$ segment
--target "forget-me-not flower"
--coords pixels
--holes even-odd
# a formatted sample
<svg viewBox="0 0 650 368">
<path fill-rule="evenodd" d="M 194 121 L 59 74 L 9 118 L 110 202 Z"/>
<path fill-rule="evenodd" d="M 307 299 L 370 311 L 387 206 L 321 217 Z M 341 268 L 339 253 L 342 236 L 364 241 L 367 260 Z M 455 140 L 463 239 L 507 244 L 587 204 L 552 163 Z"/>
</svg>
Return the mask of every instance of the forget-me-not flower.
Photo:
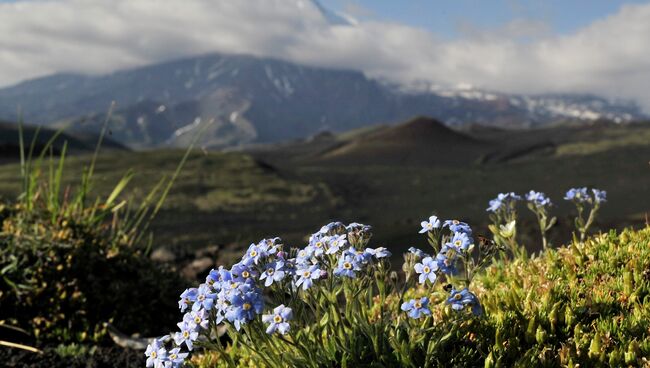
<svg viewBox="0 0 650 368">
<path fill-rule="evenodd" d="M 167 352 L 164 346 L 162 339 L 154 339 L 151 344 L 148 345 L 145 352 L 146 360 L 146 367 L 161 367 L 163 363 L 166 358 Z"/>
<path fill-rule="evenodd" d="M 260 280 L 265 280 L 264 286 L 267 287 L 271 286 L 274 282 L 278 282 L 282 280 L 285 276 L 284 265 L 284 261 L 279 261 L 275 262 L 271 262 L 265 265 L 264 270 L 260 277 Z"/>
<path fill-rule="evenodd" d="M 429 301 L 427 297 L 424 297 L 419 299 L 412 299 L 408 302 L 404 302 L 401 306 L 401 310 L 408 312 L 408 317 L 415 319 L 419 319 L 423 315 L 430 315 L 431 311 L 429 310 L 428 305 Z"/>
<path fill-rule="evenodd" d="M 291 308 L 284 306 L 284 303 L 273 309 L 273 314 L 266 314 L 262 316 L 262 321 L 269 324 L 266 330 L 266 334 L 272 334 L 277 331 L 282 334 L 286 334 L 290 328 L 288 321 L 292 319 L 292 312 Z"/>
<path fill-rule="evenodd" d="M 436 272 L 439 268 L 437 263 L 431 257 L 427 257 L 423 259 L 421 263 L 416 263 L 414 266 L 416 273 L 420 274 L 419 279 L 419 283 L 423 284 L 426 282 L 427 278 L 432 284 L 435 283 L 437 277 Z"/>
<path fill-rule="evenodd" d="M 465 233 L 471 236 L 472 232 L 471 228 L 467 223 L 459 221 L 460 220 L 447 220 L 443 223 L 443 227 L 448 227 L 450 231 L 455 232 L 460 232 Z"/>
<path fill-rule="evenodd" d="M 418 232 L 420 233 L 424 233 L 432 231 L 441 227 L 441 222 L 438 218 L 438 217 L 434 215 L 429 217 L 428 221 L 422 221 L 421 224 L 422 229 Z"/>
<path fill-rule="evenodd" d="M 296 272 L 296 277 L 299 277 L 294 284 L 298 287 L 302 286 L 303 290 L 307 290 L 313 285 L 313 281 L 319 279 L 321 275 L 321 271 L 318 265 L 314 264 L 314 265 L 299 269 Z"/>
<path fill-rule="evenodd" d="M 470 306 L 473 314 L 478 316 L 482 314 L 482 309 L 480 305 L 477 297 L 466 288 L 462 289 L 464 290 L 458 291 L 452 288 L 450 297 L 447 299 L 446 303 L 451 305 L 453 309 L 458 311 L 463 310 L 466 306 Z"/>
<path fill-rule="evenodd" d="M 174 340 L 177 346 L 179 346 L 184 343 L 185 343 L 189 351 L 193 349 L 193 343 L 198 337 L 198 333 L 192 324 L 190 324 L 185 322 L 181 322 L 177 324 L 180 329 L 180 332 L 176 332 L 174 336 Z"/>
</svg>

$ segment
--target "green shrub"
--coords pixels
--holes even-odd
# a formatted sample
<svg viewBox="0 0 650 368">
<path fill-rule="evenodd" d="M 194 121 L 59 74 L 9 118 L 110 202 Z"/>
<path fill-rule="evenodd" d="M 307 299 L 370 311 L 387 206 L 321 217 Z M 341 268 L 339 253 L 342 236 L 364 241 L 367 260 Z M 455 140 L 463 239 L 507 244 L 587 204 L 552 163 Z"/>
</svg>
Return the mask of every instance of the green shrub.
<svg viewBox="0 0 650 368">
<path fill-rule="evenodd" d="M 184 285 L 179 276 L 155 263 L 147 257 L 151 239 L 145 236 L 147 225 L 160 206 L 174 178 L 161 181 L 139 207 L 132 208 L 122 194 L 133 175 L 127 173 L 108 196 L 101 198 L 92 193 L 94 164 L 97 152 L 82 176 L 78 186 L 62 188 L 61 182 L 65 161 L 65 144 L 61 156 L 56 162 L 51 154 L 46 161 L 49 144 L 39 157 L 33 157 L 33 149 L 21 158 L 23 193 L 17 200 L 0 204 L 0 220 L 2 224 L 0 235 L 0 323 L 16 326 L 28 331 L 42 342 L 74 342 L 97 341 L 105 335 L 104 322 L 111 322 L 126 333 L 156 334 L 174 324 L 177 307 L 175 300 Z"/>
<path fill-rule="evenodd" d="M 491 342 L 488 366 L 496 367 L 523 366 L 596 366 L 600 365 L 621 366 L 625 365 L 640 366 L 647 365 L 650 354 L 650 227 L 640 231 L 626 230 L 619 235 L 613 231 L 592 238 L 583 243 L 576 241 L 569 246 L 547 251 L 535 259 L 517 259 L 511 262 L 498 262 L 477 278 L 476 286 L 494 334 L 480 337 Z"/>
</svg>

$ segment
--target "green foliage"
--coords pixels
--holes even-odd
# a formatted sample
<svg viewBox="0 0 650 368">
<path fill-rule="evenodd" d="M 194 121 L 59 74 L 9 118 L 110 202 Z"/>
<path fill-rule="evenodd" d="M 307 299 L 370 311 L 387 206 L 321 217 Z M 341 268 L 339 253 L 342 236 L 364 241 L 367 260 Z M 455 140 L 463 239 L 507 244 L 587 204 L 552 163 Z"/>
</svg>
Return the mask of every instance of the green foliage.
<svg viewBox="0 0 650 368">
<path fill-rule="evenodd" d="M 479 294 L 494 334 L 479 337 L 492 343 L 489 351 L 491 366 L 592 366 L 642 366 L 648 362 L 643 358 L 650 356 L 650 227 L 640 231 L 625 230 L 619 236 L 614 232 L 597 236 L 584 242 L 575 242 L 566 247 L 547 251 L 538 258 L 497 263 L 478 279 Z"/>
<path fill-rule="evenodd" d="M 276 359 L 290 366 L 309 366 L 310 362 L 304 358 L 308 353 L 315 361 L 314 366 L 362 367 L 385 366 L 406 367 L 447 366 L 524 367 L 537 366 L 548 367 L 647 366 L 650 353 L 650 227 L 639 231 L 626 230 L 619 234 L 614 231 L 557 249 L 550 249 L 537 257 L 500 260 L 475 277 L 471 287 L 477 292 L 485 312 L 483 318 L 469 318 L 459 315 L 443 304 L 437 303 L 448 295 L 441 291 L 430 291 L 421 287 L 408 290 L 402 299 L 427 296 L 432 300 L 431 317 L 418 320 L 409 319 L 399 311 L 400 296 L 391 286 L 383 300 L 378 295 L 368 300 L 374 289 L 365 285 L 350 285 L 349 290 L 357 290 L 340 314 L 322 314 L 322 321 L 295 338 L 310 341 L 307 353 L 275 336 L 266 336 L 262 325 L 251 325 L 245 332 L 257 340 L 269 342 L 255 345 L 237 344 L 248 337 L 239 337 L 222 352 L 207 352 L 192 358 L 192 365 L 198 367 L 253 367 L 277 365 Z M 328 318 L 341 318 L 337 323 L 329 323 Z M 323 356 L 329 356 L 328 360 L 317 360 Z"/>
<path fill-rule="evenodd" d="M 123 176 L 105 199 L 93 196 L 93 174 L 97 152 L 83 174 L 79 185 L 63 187 L 61 179 L 65 165 L 65 145 L 61 156 L 56 161 L 51 154 L 46 158 L 51 146 L 49 142 L 39 157 L 34 157 L 33 143 L 27 155 L 21 154 L 21 167 L 23 192 L 17 201 L 0 204 L 0 220 L 2 224 L 0 235 L 0 314 L 5 323 L 20 327 L 34 334 L 40 341 L 69 342 L 99 341 L 105 334 L 104 322 L 111 322 L 124 331 L 132 333 L 157 334 L 166 326 L 173 325 L 177 308 L 174 298 L 184 286 L 179 277 L 149 260 L 146 253 L 151 240 L 143 236 L 149 221 L 159 208 L 174 178 L 160 182 L 137 208 L 131 209 L 122 194 L 131 178 L 130 172 Z M 154 308 L 158 311 L 155 315 L 149 312 Z"/>
</svg>

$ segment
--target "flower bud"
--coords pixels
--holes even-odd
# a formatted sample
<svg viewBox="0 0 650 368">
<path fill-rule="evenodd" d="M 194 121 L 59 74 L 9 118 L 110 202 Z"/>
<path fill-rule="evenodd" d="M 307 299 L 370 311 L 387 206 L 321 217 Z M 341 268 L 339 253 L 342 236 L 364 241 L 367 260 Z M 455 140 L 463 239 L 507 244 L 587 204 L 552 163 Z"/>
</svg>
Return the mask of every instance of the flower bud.
<svg viewBox="0 0 650 368">
<path fill-rule="evenodd" d="M 485 368 L 495 368 L 495 364 L 492 353 L 491 351 L 485 360 L 484 365 Z"/>
<path fill-rule="evenodd" d="M 535 334 L 535 338 L 537 342 L 538 343 L 543 345 L 546 340 L 548 335 L 541 325 L 537 327 L 537 330 Z"/>
<path fill-rule="evenodd" d="M 602 343 L 600 334 L 597 331 L 596 333 L 592 339 L 589 347 L 588 356 L 593 359 L 595 359 L 599 357 L 600 356 Z"/>
</svg>

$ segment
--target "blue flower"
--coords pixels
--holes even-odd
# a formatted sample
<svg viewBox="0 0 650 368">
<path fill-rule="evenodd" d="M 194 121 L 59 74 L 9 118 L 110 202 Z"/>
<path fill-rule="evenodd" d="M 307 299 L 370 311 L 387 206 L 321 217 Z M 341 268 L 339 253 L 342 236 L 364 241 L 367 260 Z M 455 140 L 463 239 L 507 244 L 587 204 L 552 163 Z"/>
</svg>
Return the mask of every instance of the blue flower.
<svg viewBox="0 0 650 368">
<path fill-rule="evenodd" d="M 531 203 L 535 205 L 537 207 L 543 207 L 551 205 L 551 201 L 550 200 L 544 193 L 531 190 L 527 195 L 526 193 L 526 200 Z"/>
<path fill-rule="evenodd" d="M 342 255 L 339 259 L 337 266 L 334 271 L 334 274 L 338 276 L 344 276 L 352 278 L 356 278 L 356 272 L 361 270 L 360 266 L 353 256 L 348 253 Z"/>
<path fill-rule="evenodd" d="M 596 203 L 601 203 L 606 202 L 606 196 L 607 192 L 605 190 L 593 189 L 592 190 L 594 194 L 594 199 Z"/>
<path fill-rule="evenodd" d="M 325 251 L 326 243 L 324 239 L 327 237 L 311 237 L 309 246 L 311 247 L 313 254 L 313 256 L 318 257 L 319 257 L 325 253 Z"/>
<path fill-rule="evenodd" d="M 232 279 L 237 282 L 242 283 L 246 282 L 248 280 L 253 280 L 258 274 L 257 270 L 253 268 L 251 264 L 246 264 L 243 260 L 242 262 L 234 264 L 231 269 L 231 273 L 233 277 Z"/>
<path fill-rule="evenodd" d="M 220 266 L 218 270 L 212 269 L 206 278 L 206 284 L 214 288 L 218 291 L 220 287 L 220 282 L 232 280 L 232 275 L 230 271 L 225 269 L 223 266 Z"/>
<path fill-rule="evenodd" d="M 296 257 L 296 263 L 299 264 L 305 264 L 310 263 L 310 261 L 314 255 L 314 249 L 310 244 L 302 249 L 299 250 Z"/>
<path fill-rule="evenodd" d="M 260 277 L 260 280 L 265 280 L 264 286 L 267 287 L 271 286 L 274 282 L 278 282 L 282 280 L 285 276 L 284 266 L 284 262 L 280 261 L 275 262 L 271 262 L 265 265 L 264 270 Z"/>
<path fill-rule="evenodd" d="M 265 257 L 269 255 L 274 254 L 278 251 L 278 245 L 280 244 L 281 240 L 278 236 L 274 238 L 261 240 L 257 245 L 258 248 L 262 255 L 262 257 Z"/>
<path fill-rule="evenodd" d="M 447 299 L 446 303 L 451 305 L 453 309 L 458 311 L 463 310 L 466 306 L 470 306 L 472 309 L 472 313 L 477 316 L 482 314 L 482 307 L 481 307 L 477 297 L 466 288 L 462 289 L 464 290 L 458 291 L 452 288 L 450 297 Z"/>
<path fill-rule="evenodd" d="M 500 209 L 507 206 L 516 201 L 521 200 L 521 197 L 513 192 L 503 193 L 498 194 L 497 198 L 489 201 L 489 206 L 485 211 L 492 212 L 496 212 Z"/>
<path fill-rule="evenodd" d="M 455 275 L 457 272 L 456 265 L 455 267 L 457 256 L 454 251 L 452 256 L 448 255 L 448 250 L 446 246 L 443 246 L 443 249 L 436 256 L 436 264 L 438 265 L 438 269 L 444 273 L 448 275 Z"/>
<path fill-rule="evenodd" d="M 177 347 L 169 351 L 167 355 L 167 359 L 165 362 L 165 368 L 178 368 L 182 366 L 184 362 L 188 355 L 188 353 L 180 353 L 181 349 Z"/>
<path fill-rule="evenodd" d="M 296 287 L 300 287 L 302 285 L 303 290 L 307 290 L 313 285 L 313 281 L 319 279 L 321 275 L 321 271 L 318 265 L 311 265 L 311 266 L 300 269 L 297 270 L 296 275 L 298 278 L 295 283 Z"/>
<path fill-rule="evenodd" d="M 230 305 L 228 301 L 229 299 L 229 295 L 227 295 L 225 291 L 219 293 L 218 297 L 215 302 L 214 308 L 213 308 L 215 315 L 215 320 L 216 324 L 220 324 L 225 317 L 225 313 L 227 312 Z"/>
<path fill-rule="evenodd" d="M 164 346 L 162 339 L 154 339 L 152 343 L 148 345 L 145 352 L 146 360 L 146 367 L 161 367 L 166 358 L 167 352 Z"/>
<path fill-rule="evenodd" d="M 329 235 L 342 234 L 346 231 L 346 227 L 343 223 L 339 222 L 332 222 L 322 227 L 317 234 L 325 235 Z"/>
<path fill-rule="evenodd" d="M 418 232 L 420 233 L 424 233 L 432 231 L 441 227 L 441 222 L 438 218 L 437 216 L 430 216 L 428 221 L 422 221 L 421 224 L 422 229 Z"/>
<path fill-rule="evenodd" d="M 349 248 L 345 250 L 343 254 L 354 258 L 354 262 L 360 266 L 361 265 L 365 265 L 369 263 L 372 259 L 373 255 L 365 250 L 357 249 L 353 247 L 349 247 Z"/>
<path fill-rule="evenodd" d="M 423 315 L 430 315 L 431 313 L 428 307 L 429 301 L 427 297 L 425 297 L 418 299 L 412 299 L 408 302 L 403 303 L 400 310 L 408 312 L 408 317 L 415 319 L 419 319 Z"/>
<path fill-rule="evenodd" d="M 267 256 L 266 250 L 260 247 L 256 244 L 251 244 L 242 259 L 241 263 L 249 266 L 254 263 L 254 264 L 258 264 L 261 259 Z"/>
<path fill-rule="evenodd" d="M 461 222 L 457 220 L 446 220 L 443 225 L 443 227 L 447 227 L 453 232 L 460 232 L 465 233 L 471 236 L 472 232 L 471 228 L 467 223 Z"/>
<path fill-rule="evenodd" d="M 372 248 L 366 248 L 365 251 L 366 253 L 371 255 L 378 259 L 383 258 L 387 258 L 391 256 L 392 254 L 387 248 L 383 247 L 379 247 L 374 249 Z"/>
<path fill-rule="evenodd" d="M 177 324 L 180 329 L 180 332 L 177 332 L 174 336 L 174 340 L 177 346 L 179 346 L 184 343 L 185 343 L 189 351 L 193 349 L 193 343 L 198 337 L 198 333 L 192 325 L 185 322 L 181 322 Z"/>
<path fill-rule="evenodd" d="M 445 244 L 447 247 L 452 248 L 456 251 L 459 252 L 467 250 L 472 241 L 469 236 L 465 233 L 460 232 L 456 232 L 450 240 L 450 241 Z"/>
<path fill-rule="evenodd" d="M 339 250 L 347 245 L 346 235 L 332 235 L 334 236 L 327 237 L 322 240 L 327 244 L 327 248 L 326 254 L 333 254 L 338 252 Z"/>
<path fill-rule="evenodd" d="M 414 247 L 410 247 L 408 250 L 409 252 L 413 254 L 417 257 L 421 259 L 422 258 L 429 257 L 429 255 L 421 250 Z"/>
<path fill-rule="evenodd" d="M 209 311 L 212 307 L 216 297 L 216 293 L 212 293 L 210 287 L 206 284 L 201 284 L 197 290 L 196 299 L 192 307 L 192 311 L 197 311 L 202 308 Z"/>
<path fill-rule="evenodd" d="M 197 288 L 189 288 L 191 289 L 186 289 L 180 296 L 181 298 L 178 303 L 181 312 L 183 312 L 196 301 L 196 297 L 198 290 Z"/>
<path fill-rule="evenodd" d="M 273 309 L 273 314 L 266 314 L 262 316 L 262 322 L 270 324 L 266 330 L 266 334 L 272 334 L 277 331 L 284 335 L 290 328 L 288 321 L 292 319 L 292 312 L 291 308 L 284 306 L 284 303 Z"/>
<path fill-rule="evenodd" d="M 203 329 L 207 329 L 209 325 L 209 313 L 204 309 L 198 311 L 194 311 L 185 314 L 183 318 L 183 322 L 185 322 L 191 325 L 195 326 L 196 329 L 200 328 Z"/>
<path fill-rule="evenodd" d="M 572 188 L 566 192 L 564 199 L 567 200 L 576 202 L 581 203 L 587 202 L 591 200 L 591 198 L 588 193 L 588 189 L 585 187 L 581 188 Z"/>
<path fill-rule="evenodd" d="M 255 315 L 261 313 L 264 306 L 264 304 L 260 294 L 255 290 L 251 290 L 244 292 L 234 294 L 231 298 L 231 305 L 225 315 L 225 318 L 232 322 L 237 330 L 239 330 L 242 324 L 254 319 Z"/>
<path fill-rule="evenodd" d="M 349 233 L 353 233 L 359 235 L 369 235 L 372 229 L 372 227 L 371 226 L 353 222 L 346 226 L 346 231 Z"/>
<path fill-rule="evenodd" d="M 435 283 L 437 277 L 436 272 L 439 268 L 437 263 L 430 257 L 425 257 L 421 263 L 416 263 L 414 266 L 416 273 L 420 274 L 419 279 L 419 283 L 423 284 L 426 282 L 427 278 L 432 284 Z"/>
</svg>

